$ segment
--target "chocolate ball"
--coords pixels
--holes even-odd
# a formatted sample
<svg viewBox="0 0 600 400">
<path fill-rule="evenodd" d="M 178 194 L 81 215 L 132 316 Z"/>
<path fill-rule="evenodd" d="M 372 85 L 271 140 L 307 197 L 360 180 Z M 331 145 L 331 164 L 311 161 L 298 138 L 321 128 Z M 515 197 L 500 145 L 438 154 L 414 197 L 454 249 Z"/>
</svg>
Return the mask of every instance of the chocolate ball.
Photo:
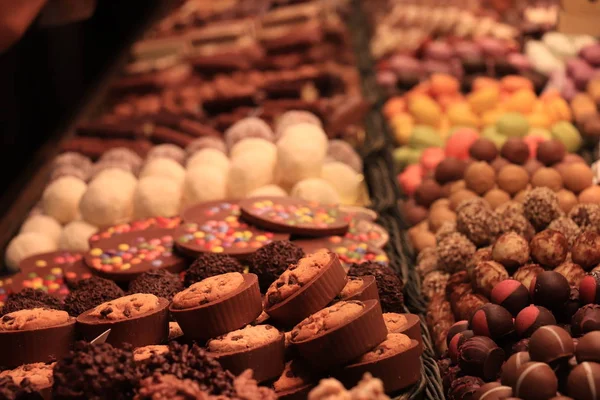
<svg viewBox="0 0 600 400">
<path fill-rule="evenodd" d="M 411 198 L 401 202 L 400 206 L 403 217 L 404 217 L 409 225 L 413 226 L 427 219 L 428 215 L 428 210 L 424 207 L 416 204 L 415 200 Z"/>
<path fill-rule="evenodd" d="M 598 231 L 600 224 L 600 205 L 596 204 L 578 204 L 572 208 L 568 215 L 582 230 Z"/>
<path fill-rule="evenodd" d="M 435 170 L 435 178 L 439 184 L 443 184 L 459 180 L 463 178 L 464 172 L 467 164 L 463 161 L 452 157 L 448 157 L 441 161 L 437 166 Z"/>
<path fill-rule="evenodd" d="M 476 250 L 476 246 L 463 235 L 459 233 L 455 233 L 447 236 L 442 239 L 437 247 L 438 258 L 443 269 L 451 273 L 463 269 Z"/>
<path fill-rule="evenodd" d="M 533 304 L 545 307 L 552 310 L 558 308 L 568 301 L 570 293 L 570 287 L 566 278 L 562 275 L 554 271 L 544 271 L 533 279 L 530 288 L 530 293 Z"/>
<path fill-rule="evenodd" d="M 500 231 L 500 220 L 498 216 L 489 206 L 485 201 L 479 198 L 474 198 L 461 203 L 457 209 L 457 230 L 464 235 L 477 246 L 484 246 L 494 242 Z"/>
<path fill-rule="evenodd" d="M 496 380 L 504 360 L 504 351 L 490 338 L 483 336 L 476 336 L 464 342 L 460 348 L 459 353 L 459 366 L 464 373 L 481 378 L 486 381 Z"/>
<path fill-rule="evenodd" d="M 495 209 L 503 204 L 512 200 L 509 194 L 502 190 L 497 188 L 494 188 L 485 193 L 483 199 L 488 202 L 492 209 Z"/>
<path fill-rule="evenodd" d="M 587 362 L 585 361 L 594 362 L 600 362 L 600 331 L 594 331 L 586 334 L 579 339 L 575 352 L 576 358 L 578 363 Z"/>
<path fill-rule="evenodd" d="M 558 380 L 553 370 L 547 364 L 539 362 L 530 362 L 521 366 L 517 371 L 517 379 L 513 387 L 515 396 L 527 400 L 546 400 L 556 395 L 558 388 Z"/>
<path fill-rule="evenodd" d="M 518 280 L 522 284 L 529 290 L 532 280 L 539 274 L 545 270 L 539 265 L 531 263 L 533 264 L 527 264 L 519 268 L 513 275 L 513 279 Z"/>
<path fill-rule="evenodd" d="M 563 177 L 565 187 L 575 193 L 579 193 L 591 186 L 592 186 L 593 182 L 594 174 L 591 169 L 587 164 L 579 163 L 574 163 L 566 166 L 562 174 L 562 179 Z"/>
<path fill-rule="evenodd" d="M 546 187 L 550 189 L 555 192 L 557 192 L 563 188 L 563 180 L 561 176 L 555 169 L 551 168 L 544 167 L 537 170 L 532 176 L 530 182 L 533 187 Z"/>
<path fill-rule="evenodd" d="M 497 158 L 498 152 L 496 145 L 491 140 L 484 138 L 479 138 L 472 144 L 469 150 L 470 155 L 473 159 L 477 160 L 490 162 Z"/>
<path fill-rule="evenodd" d="M 447 207 L 437 206 L 439 207 L 431 208 L 430 210 L 428 219 L 429 227 L 432 232 L 436 232 L 436 236 L 441 227 L 448 222 L 452 223 L 455 228 L 456 214 Z"/>
<path fill-rule="evenodd" d="M 509 270 L 514 270 L 528 261 L 530 255 L 529 244 L 525 238 L 514 232 L 508 232 L 500 236 L 493 245 L 492 252 L 492 256 L 493 260 L 501 264 Z"/>
<path fill-rule="evenodd" d="M 585 189 L 580 193 L 579 194 L 578 199 L 580 203 L 600 203 L 600 186 L 598 186 L 594 185 Z"/>
<path fill-rule="evenodd" d="M 542 163 L 537 160 L 533 158 L 530 158 L 522 167 L 526 170 L 530 177 L 534 175 L 538 170 L 544 167 Z"/>
<path fill-rule="evenodd" d="M 506 385 L 512 387 L 516 384 L 517 380 L 517 372 L 521 366 L 531 361 L 530 354 L 526 351 L 522 351 L 516 353 L 509 357 L 505 363 L 502 368 L 501 377 L 501 381 L 502 385 Z"/>
<path fill-rule="evenodd" d="M 503 307 L 492 303 L 488 303 L 476 311 L 470 321 L 470 327 L 476 335 L 490 337 L 493 339 L 499 339 L 513 332 L 514 328 L 512 315 Z"/>
<path fill-rule="evenodd" d="M 530 155 L 529 147 L 521 138 L 511 137 L 506 140 L 502 147 L 500 152 L 501 156 L 512 163 L 521 165 L 525 163 L 528 159 Z"/>
<path fill-rule="evenodd" d="M 465 169 L 464 179 L 466 184 L 466 188 L 480 195 L 482 195 L 491 189 L 495 186 L 495 171 L 488 163 L 481 161 L 472 163 Z"/>
<path fill-rule="evenodd" d="M 580 308 L 573 316 L 571 322 L 571 330 L 573 335 L 576 336 L 583 335 L 589 332 L 600 330 L 600 305 L 592 304 L 588 304 Z"/>
<path fill-rule="evenodd" d="M 553 314 L 547 309 L 543 307 L 535 305 L 531 305 L 526 307 L 520 311 L 515 320 L 515 328 L 520 337 L 529 337 L 538 329 L 542 326 L 551 325 L 556 325 L 556 320 Z"/>
<path fill-rule="evenodd" d="M 498 157 L 489 164 L 494 168 L 497 173 L 501 170 L 506 166 L 511 164 L 509 161 L 502 157 Z"/>
<path fill-rule="evenodd" d="M 447 344 L 449 344 L 453 337 L 457 334 L 461 332 L 469 330 L 469 321 L 465 320 L 464 320 L 456 322 L 452 325 L 448 331 L 447 337 L 446 340 Z"/>
<path fill-rule="evenodd" d="M 491 295 L 491 301 L 495 304 L 502 306 L 513 316 L 517 316 L 519 312 L 530 304 L 529 296 L 529 292 L 526 287 L 522 285 L 519 281 L 512 279 L 508 279 L 498 283 L 493 289 Z"/>
<path fill-rule="evenodd" d="M 581 281 L 585 275 L 585 271 L 579 265 L 569 261 L 566 261 L 554 269 L 554 271 L 559 273 L 564 276 L 567 280 L 570 286 L 579 286 Z"/>
<path fill-rule="evenodd" d="M 484 381 L 477 377 L 471 376 L 464 376 L 456 379 L 452 381 L 450 386 L 448 390 L 448 400 L 465 400 L 472 399 L 474 395 L 484 383 Z"/>
<path fill-rule="evenodd" d="M 512 195 L 514 195 L 527 187 L 530 178 L 528 172 L 523 167 L 516 165 L 510 164 L 502 167 L 499 171 L 497 177 L 497 183 L 499 188 Z"/>
<path fill-rule="evenodd" d="M 585 231 L 576 237 L 576 238 L 571 249 L 571 254 L 572 260 L 586 270 L 589 270 L 599 263 L 600 263 L 600 234 L 594 231 Z"/>
<path fill-rule="evenodd" d="M 502 265 L 494 261 L 484 261 L 477 264 L 473 269 L 471 274 L 474 288 L 476 291 L 489 298 L 494 287 L 500 282 L 508 278 L 508 273 Z"/>
<path fill-rule="evenodd" d="M 579 291 L 580 299 L 582 304 L 600 304 L 600 271 L 592 271 L 591 273 L 583 277 L 579 285 Z"/>
<path fill-rule="evenodd" d="M 524 215 L 532 224 L 537 230 L 542 230 L 551 222 L 555 219 L 560 216 L 560 209 L 557 196 L 553 191 L 547 188 L 534 188 L 525 195 L 523 202 L 523 211 Z"/>
<path fill-rule="evenodd" d="M 546 268 L 554 268 L 561 264 L 566 258 L 569 248 L 566 238 L 560 232 L 548 229 L 536 234 L 530 242 L 530 248 L 532 259 Z"/>
<path fill-rule="evenodd" d="M 538 145 L 536 155 L 537 159 L 546 166 L 550 166 L 563 160 L 566 153 L 566 149 L 565 145 L 561 142 L 557 140 L 550 140 L 542 142 Z"/>
<path fill-rule="evenodd" d="M 457 363 L 459 359 L 459 354 L 460 348 L 463 344 L 465 342 L 469 339 L 475 336 L 475 333 L 471 330 L 465 330 L 454 335 L 452 339 L 448 345 L 448 354 L 454 363 Z"/>
<path fill-rule="evenodd" d="M 574 193 L 566 189 L 562 189 L 557 192 L 557 196 L 560 208 L 565 214 L 569 213 L 572 208 L 577 204 L 578 204 L 578 200 Z"/>
<path fill-rule="evenodd" d="M 579 289 L 575 286 L 571 286 L 570 291 L 569 300 L 565 304 L 554 311 L 555 316 L 557 320 L 565 324 L 570 324 L 572 318 L 574 314 L 578 311 L 581 306 L 581 303 L 579 297 Z"/>
<path fill-rule="evenodd" d="M 529 353 L 532 360 L 543 362 L 549 364 L 572 357 L 574 353 L 575 349 L 572 337 L 566 330 L 558 326 L 549 325 L 538 328 L 531 336 L 529 344 Z"/>
<path fill-rule="evenodd" d="M 435 180 L 431 179 L 427 179 L 421 183 L 421 185 L 415 190 L 414 197 L 417 204 L 427 208 L 436 200 L 442 197 L 442 188 Z"/>
<path fill-rule="evenodd" d="M 571 218 L 565 217 L 559 217 L 551 222 L 548 226 L 548 229 L 554 230 L 559 232 L 563 234 L 567 240 L 570 246 L 572 246 L 577 236 L 581 233 L 581 229 L 579 227 Z"/>
<path fill-rule="evenodd" d="M 600 364 L 593 362 L 583 362 L 574 368 L 568 376 L 567 385 L 567 390 L 568 394 L 577 400 L 596 400 L 599 398 L 600 378 Z"/>
<path fill-rule="evenodd" d="M 508 386 L 504 386 L 497 382 L 490 382 L 480 387 L 478 391 L 475 393 L 474 400 L 503 400 L 507 398 L 512 396 L 513 392 L 512 388 Z"/>
</svg>

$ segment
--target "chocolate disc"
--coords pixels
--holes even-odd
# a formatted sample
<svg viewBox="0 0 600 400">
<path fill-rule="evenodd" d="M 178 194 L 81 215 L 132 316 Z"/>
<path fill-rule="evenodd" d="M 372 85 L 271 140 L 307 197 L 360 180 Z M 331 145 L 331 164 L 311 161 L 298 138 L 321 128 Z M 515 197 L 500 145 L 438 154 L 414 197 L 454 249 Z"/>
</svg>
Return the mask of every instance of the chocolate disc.
<svg viewBox="0 0 600 400">
<path fill-rule="evenodd" d="M 336 206 L 326 205 L 288 197 L 265 197 L 263 198 L 251 198 L 240 201 L 240 206 L 242 219 L 257 226 L 274 231 L 306 236 L 317 237 L 335 235 L 344 235 L 348 230 L 349 223 L 346 214 Z"/>
<path fill-rule="evenodd" d="M 373 222 L 377 219 L 378 215 L 375 211 L 367 208 L 358 206 L 340 205 L 339 208 L 341 211 L 345 213 L 353 219 L 364 220 Z"/>
<path fill-rule="evenodd" d="M 123 224 L 115 225 L 98 232 L 91 236 L 89 240 L 90 244 L 90 247 L 94 247 L 93 243 L 101 239 L 107 239 L 117 235 L 131 232 L 144 231 L 153 228 L 174 228 L 180 225 L 181 221 L 181 217 L 171 217 L 173 218 L 161 217 L 155 217 L 138 220 Z"/>
<path fill-rule="evenodd" d="M 91 249 L 84 255 L 85 262 L 96 274 L 117 281 L 130 281 L 142 273 L 150 270 L 165 269 L 171 272 L 180 272 L 185 266 L 185 259 L 173 252 L 174 240 L 174 228 L 161 228 L 156 224 L 150 224 L 144 229 L 135 229 L 122 233 L 115 231 L 107 237 L 95 238 L 91 242 Z M 179 223 L 179 219 L 171 220 L 171 224 Z"/>
<path fill-rule="evenodd" d="M 378 248 L 366 244 L 351 240 L 346 239 L 339 236 L 330 236 L 325 238 L 313 239 L 305 239 L 293 241 L 293 243 L 302 248 L 307 253 L 312 253 L 322 248 L 326 248 L 337 254 L 343 265 L 347 268 L 354 263 L 360 263 L 372 261 L 382 265 L 388 265 L 389 259 L 384 251 Z"/>
<path fill-rule="evenodd" d="M 230 202 L 210 202 L 193 206 L 183 212 L 184 223 L 175 230 L 175 235 L 177 248 L 185 254 L 196 257 L 203 253 L 220 253 L 228 255 L 242 257 L 253 253 L 259 248 L 274 241 L 288 239 L 290 235 L 268 232 L 247 224 L 239 219 L 240 213 L 240 206 Z"/>
</svg>

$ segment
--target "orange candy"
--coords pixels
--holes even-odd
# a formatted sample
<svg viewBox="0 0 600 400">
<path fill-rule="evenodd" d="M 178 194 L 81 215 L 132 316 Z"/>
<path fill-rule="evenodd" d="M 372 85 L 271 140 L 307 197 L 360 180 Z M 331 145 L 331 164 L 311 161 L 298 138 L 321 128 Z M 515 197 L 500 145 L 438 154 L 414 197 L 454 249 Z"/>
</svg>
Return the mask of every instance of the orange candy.
<svg viewBox="0 0 600 400">
<path fill-rule="evenodd" d="M 495 79 L 487 77 L 478 77 L 474 79 L 472 86 L 472 91 L 476 91 L 484 88 L 492 86 L 494 87 L 498 87 L 499 85 L 498 81 Z"/>
<path fill-rule="evenodd" d="M 509 91 L 507 92 L 512 92 L 516 91 L 520 89 L 528 89 L 534 92 L 534 88 L 532 82 L 528 79 L 524 77 L 515 75 L 510 75 L 503 78 L 500 82 L 502 90 Z"/>
<path fill-rule="evenodd" d="M 459 84 L 458 80 L 454 77 L 446 74 L 437 73 L 430 76 L 431 92 L 434 96 L 448 95 L 452 95 L 458 93 L 459 89 Z"/>
<path fill-rule="evenodd" d="M 386 102 L 383 109 L 384 114 L 388 119 L 392 119 L 395 115 L 403 113 L 406 109 L 406 100 L 402 97 L 393 97 Z"/>
</svg>

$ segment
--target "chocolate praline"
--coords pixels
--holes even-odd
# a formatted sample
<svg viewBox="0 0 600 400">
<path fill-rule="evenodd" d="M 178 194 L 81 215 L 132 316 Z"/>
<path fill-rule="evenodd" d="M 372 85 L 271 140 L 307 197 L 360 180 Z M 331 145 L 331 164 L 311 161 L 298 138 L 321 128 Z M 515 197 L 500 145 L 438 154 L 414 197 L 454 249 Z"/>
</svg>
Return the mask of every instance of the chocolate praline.
<svg viewBox="0 0 600 400">
<path fill-rule="evenodd" d="M 431 179 L 427 179 L 421 183 L 414 193 L 414 198 L 417 204 L 427 208 L 436 200 L 442 197 L 442 188 L 435 180 Z"/>
<path fill-rule="evenodd" d="M 404 299 L 403 292 L 404 284 L 391 267 L 379 264 L 370 261 L 359 264 L 355 263 L 349 266 L 348 275 L 358 277 L 371 275 L 375 277 L 380 301 L 383 312 L 391 312 L 404 313 Z"/>
<path fill-rule="evenodd" d="M 448 344 L 449 344 L 453 337 L 457 334 L 464 331 L 469 330 L 469 321 L 465 320 L 464 320 L 456 322 L 452 325 L 448 332 L 446 340 Z"/>
<path fill-rule="evenodd" d="M 565 217 L 559 217 L 551 222 L 548 226 L 548 229 L 550 229 L 561 232 L 565 236 L 568 241 L 571 247 L 576 237 L 581 233 L 581 229 L 579 227 L 571 218 Z"/>
<path fill-rule="evenodd" d="M 519 312 L 515 320 L 515 328 L 518 334 L 522 337 L 530 337 L 539 327 L 547 325 L 556 325 L 556 320 L 553 314 L 547 309 L 543 307 L 535 305 L 530 305 Z"/>
<path fill-rule="evenodd" d="M 598 388 L 600 388 L 600 364 L 593 362 L 583 362 L 573 369 L 569 375 L 567 383 L 567 391 L 569 395 L 578 400 L 598 400 Z"/>
<path fill-rule="evenodd" d="M 560 232 L 547 229 L 535 235 L 530 243 L 531 258 L 546 268 L 554 268 L 564 262 L 568 253 L 569 249 L 568 243 L 565 237 Z"/>
<path fill-rule="evenodd" d="M 100 277 L 92 276 L 91 278 L 80 281 L 77 286 L 64 300 L 65 309 L 71 316 L 78 316 L 82 313 L 95 307 L 105 302 L 124 296 L 125 294 L 121 288 L 117 286 L 115 282 Z"/>
<path fill-rule="evenodd" d="M 462 371 L 468 374 L 479 377 L 487 381 L 495 380 L 500 372 L 504 359 L 505 352 L 490 338 L 483 336 L 476 336 L 469 339 L 462 344 L 459 350 L 459 365 Z"/>
<path fill-rule="evenodd" d="M 518 269 L 513 275 L 513 279 L 520 281 L 529 291 L 529 288 L 533 279 L 542 272 L 545 270 L 538 264 L 526 264 Z"/>
<path fill-rule="evenodd" d="M 483 380 L 477 377 L 473 376 L 465 376 L 457 379 L 452 382 L 448 391 L 448 400 L 467 400 L 472 399 L 474 395 L 480 387 L 484 384 Z"/>
<path fill-rule="evenodd" d="M 589 304 L 580 308 L 573 316 L 571 322 L 571 331 L 574 336 L 580 336 L 592 331 L 600 330 L 600 305 L 593 304 Z"/>
<path fill-rule="evenodd" d="M 438 244 L 437 251 L 440 264 L 443 268 L 449 272 L 454 272 L 463 269 L 467 263 L 473 256 L 476 250 L 476 246 L 463 235 L 459 233 L 455 233 L 447 236 Z"/>
<path fill-rule="evenodd" d="M 493 339 L 499 339 L 513 332 L 514 328 L 512 315 L 504 308 L 496 304 L 488 303 L 475 312 L 470 322 L 470 326 L 476 335 L 491 337 Z"/>
<path fill-rule="evenodd" d="M 570 211 L 568 215 L 582 230 L 586 230 L 597 231 L 600 227 L 600 205 L 588 203 L 575 205 Z"/>
<path fill-rule="evenodd" d="M 529 295 L 529 291 L 520 282 L 513 279 L 508 279 L 498 283 L 491 292 L 491 301 L 503 307 L 514 316 L 516 317 L 520 311 L 530 304 Z"/>
<path fill-rule="evenodd" d="M 582 304 L 596 304 L 600 303 L 600 271 L 593 271 L 582 278 L 580 282 L 579 289 L 579 296 Z"/>
<path fill-rule="evenodd" d="M 559 216 L 561 212 L 556 194 L 548 188 L 534 188 L 527 193 L 523 201 L 523 209 L 524 215 L 532 224 L 536 229 L 541 230 L 545 228 L 548 224 Z"/>
<path fill-rule="evenodd" d="M 502 157 L 515 164 L 521 165 L 525 163 L 529 157 L 530 153 L 529 148 L 525 142 L 520 138 L 511 137 L 504 143 L 501 149 L 500 153 Z"/>
<path fill-rule="evenodd" d="M 565 261 L 553 270 L 559 273 L 564 276 L 567 280 L 570 286 L 579 286 L 581 281 L 585 275 L 585 271 L 579 265 L 569 261 Z"/>
<path fill-rule="evenodd" d="M 557 140 L 550 140 L 542 142 L 538 145 L 536 155 L 538 160 L 547 166 L 550 166 L 557 163 L 562 161 L 566 153 L 566 149 L 564 144 Z"/>
<path fill-rule="evenodd" d="M 507 232 L 500 236 L 493 245 L 492 254 L 493 260 L 500 263 L 509 270 L 514 270 L 528 261 L 530 253 L 529 244 L 525 238 L 515 232 Z"/>
<path fill-rule="evenodd" d="M 478 198 L 467 200 L 461 204 L 457 210 L 457 230 L 463 234 L 477 246 L 484 246 L 493 242 L 500 232 L 500 220 L 498 216 L 489 206 L 486 202 Z"/>
<path fill-rule="evenodd" d="M 572 337 L 567 331 L 560 327 L 551 325 L 541 327 L 532 334 L 529 344 L 529 353 L 532 360 L 550 364 L 573 357 L 575 349 Z"/>
<path fill-rule="evenodd" d="M 522 365 L 531 361 L 528 351 L 522 351 L 516 353 L 509 357 L 505 363 L 502 368 L 501 377 L 501 384 L 509 386 L 514 387 L 517 380 L 517 372 Z"/>
<path fill-rule="evenodd" d="M 475 395 L 474 400 L 502 400 L 512 396 L 513 392 L 512 388 L 508 386 L 504 386 L 498 382 L 491 382 L 487 383 L 479 388 Z"/>
<path fill-rule="evenodd" d="M 587 361 L 596 362 L 600 362 L 600 331 L 593 331 L 586 334 L 580 338 L 575 351 L 576 358 L 579 363 Z"/>
<path fill-rule="evenodd" d="M 515 396 L 530 400 L 546 400 L 556 395 L 558 388 L 558 380 L 553 370 L 547 364 L 538 362 L 530 362 L 521 366 L 517 371 L 517 380 L 514 387 Z"/>
<path fill-rule="evenodd" d="M 472 158 L 476 160 L 492 162 L 496 158 L 498 154 L 498 150 L 495 144 L 491 140 L 484 138 L 479 138 L 473 143 L 469 149 L 469 153 Z"/>
<path fill-rule="evenodd" d="M 139 293 L 143 293 L 152 294 L 158 297 L 162 297 L 171 300 L 175 294 L 183 290 L 184 288 L 183 284 L 177 274 L 173 274 L 163 269 L 148 271 L 140 275 L 129 284 L 128 293 L 132 294 Z"/>
<path fill-rule="evenodd" d="M 569 300 L 570 292 L 570 287 L 566 278 L 558 272 L 552 271 L 544 271 L 533 279 L 530 288 L 530 295 L 534 304 L 545 307 L 552 310 L 564 305 Z"/>
<path fill-rule="evenodd" d="M 435 170 L 435 178 L 440 184 L 444 184 L 450 182 L 462 179 L 467 164 L 463 161 L 452 157 L 447 157 L 438 164 Z"/>
<path fill-rule="evenodd" d="M 448 345 L 448 354 L 453 362 L 456 363 L 459 361 L 460 349 L 463 344 L 469 339 L 475 336 L 474 332 L 471 330 L 465 330 L 454 335 Z"/>
<path fill-rule="evenodd" d="M 508 278 L 508 273 L 502 265 L 494 261 L 482 261 L 475 266 L 471 272 L 473 280 L 473 287 L 478 292 L 489 298 L 494 287 L 500 282 Z"/>
<path fill-rule="evenodd" d="M 242 273 L 244 269 L 243 265 L 233 257 L 226 255 L 211 253 L 206 253 L 196 259 L 185 273 L 184 280 L 184 286 L 188 287 L 209 277 L 231 272 L 237 272 Z"/>
<path fill-rule="evenodd" d="M 600 234 L 595 231 L 591 231 L 587 230 L 577 236 L 571 249 L 571 254 L 573 262 L 579 265 L 586 270 L 589 270 L 600 263 Z"/>
<path fill-rule="evenodd" d="M 47 308 L 59 310 L 63 310 L 64 308 L 60 300 L 56 297 L 49 295 L 44 291 L 39 289 L 25 288 L 17 292 L 9 294 L 5 302 L 4 306 L 0 308 L 0 316 L 13 312 L 26 309 L 41 308 Z"/>
</svg>

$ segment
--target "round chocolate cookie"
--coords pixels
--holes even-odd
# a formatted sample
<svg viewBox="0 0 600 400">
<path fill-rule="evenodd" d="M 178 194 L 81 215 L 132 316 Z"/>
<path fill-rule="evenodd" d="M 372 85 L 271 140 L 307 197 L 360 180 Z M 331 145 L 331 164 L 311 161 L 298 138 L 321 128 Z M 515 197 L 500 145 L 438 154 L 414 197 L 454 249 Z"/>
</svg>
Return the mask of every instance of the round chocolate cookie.
<svg viewBox="0 0 600 400">
<path fill-rule="evenodd" d="M 64 303 L 65 310 L 72 316 L 77 316 L 84 312 L 105 302 L 124 296 L 123 290 L 116 285 L 115 282 L 100 277 L 94 276 L 90 278 L 80 281 L 76 288 L 65 298 Z"/>
<path fill-rule="evenodd" d="M 137 293 L 146 293 L 171 300 L 176 293 L 183 290 L 183 285 L 179 277 L 179 275 L 171 273 L 165 270 L 155 270 L 146 272 L 140 275 L 129 284 L 128 291 L 130 294 Z"/>
<path fill-rule="evenodd" d="M 344 235 L 348 230 L 349 225 L 346 215 L 335 206 L 321 204 L 288 197 L 278 197 L 274 198 L 266 197 L 264 198 L 253 198 L 242 200 L 240 204 L 242 219 L 261 227 L 278 232 L 283 232 L 305 236 L 317 236 Z"/>
<path fill-rule="evenodd" d="M 286 234 L 268 232 L 247 224 L 240 220 L 240 207 L 236 203 L 219 201 L 199 204 L 188 209 L 183 212 L 184 223 L 175 230 L 176 245 L 179 250 L 185 254 L 195 257 L 205 253 L 217 253 L 242 257 L 252 254 L 259 248 L 276 240 L 287 240 L 290 236 Z"/>
<path fill-rule="evenodd" d="M 137 228 L 118 233 L 120 228 L 115 227 L 106 231 L 113 233 L 95 236 L 90 239 L 90 250 L 84 255 L 85 263 L 99 275 L 120 282 L 130 281 L 142 273 L 150 270 L 165 269 L 171 272 L 179 272 L 185 267 L 185 259 L 173 252 L 174 240 L 174 227 L 178 225 L 179 218 L 173 219 L 161 219 L 165 224 L 148 223 L 148 219 L 130 223 Z M 145 225 L 145 229 L 140 228 Z"/>
<path fill-rule="evenodd" d="M 247 259 L 250 271 L 258 276 L 260 288 L 262 292 L 266 292 L 271 283 L 277 279 L 289 266 L 296 263 L 305 256 L 305 252 L 295 244 L 286 240 L 275 241 L 264 246 L 259 249 Z M 224 271 L 228 273 L 233 271 Z"/>
<path fill-rule="evenodd" d="M 212 276 L 219 275 L 231 272 L 238 272 L 242 273 L 244 270 L 244 266 L 237 260 L 231 256 L 212 253 L 207 253 L 199 256 L 185 273 L 184 280 L 184 286 L 188 287 L 195 283 Z"/>
</svg>

